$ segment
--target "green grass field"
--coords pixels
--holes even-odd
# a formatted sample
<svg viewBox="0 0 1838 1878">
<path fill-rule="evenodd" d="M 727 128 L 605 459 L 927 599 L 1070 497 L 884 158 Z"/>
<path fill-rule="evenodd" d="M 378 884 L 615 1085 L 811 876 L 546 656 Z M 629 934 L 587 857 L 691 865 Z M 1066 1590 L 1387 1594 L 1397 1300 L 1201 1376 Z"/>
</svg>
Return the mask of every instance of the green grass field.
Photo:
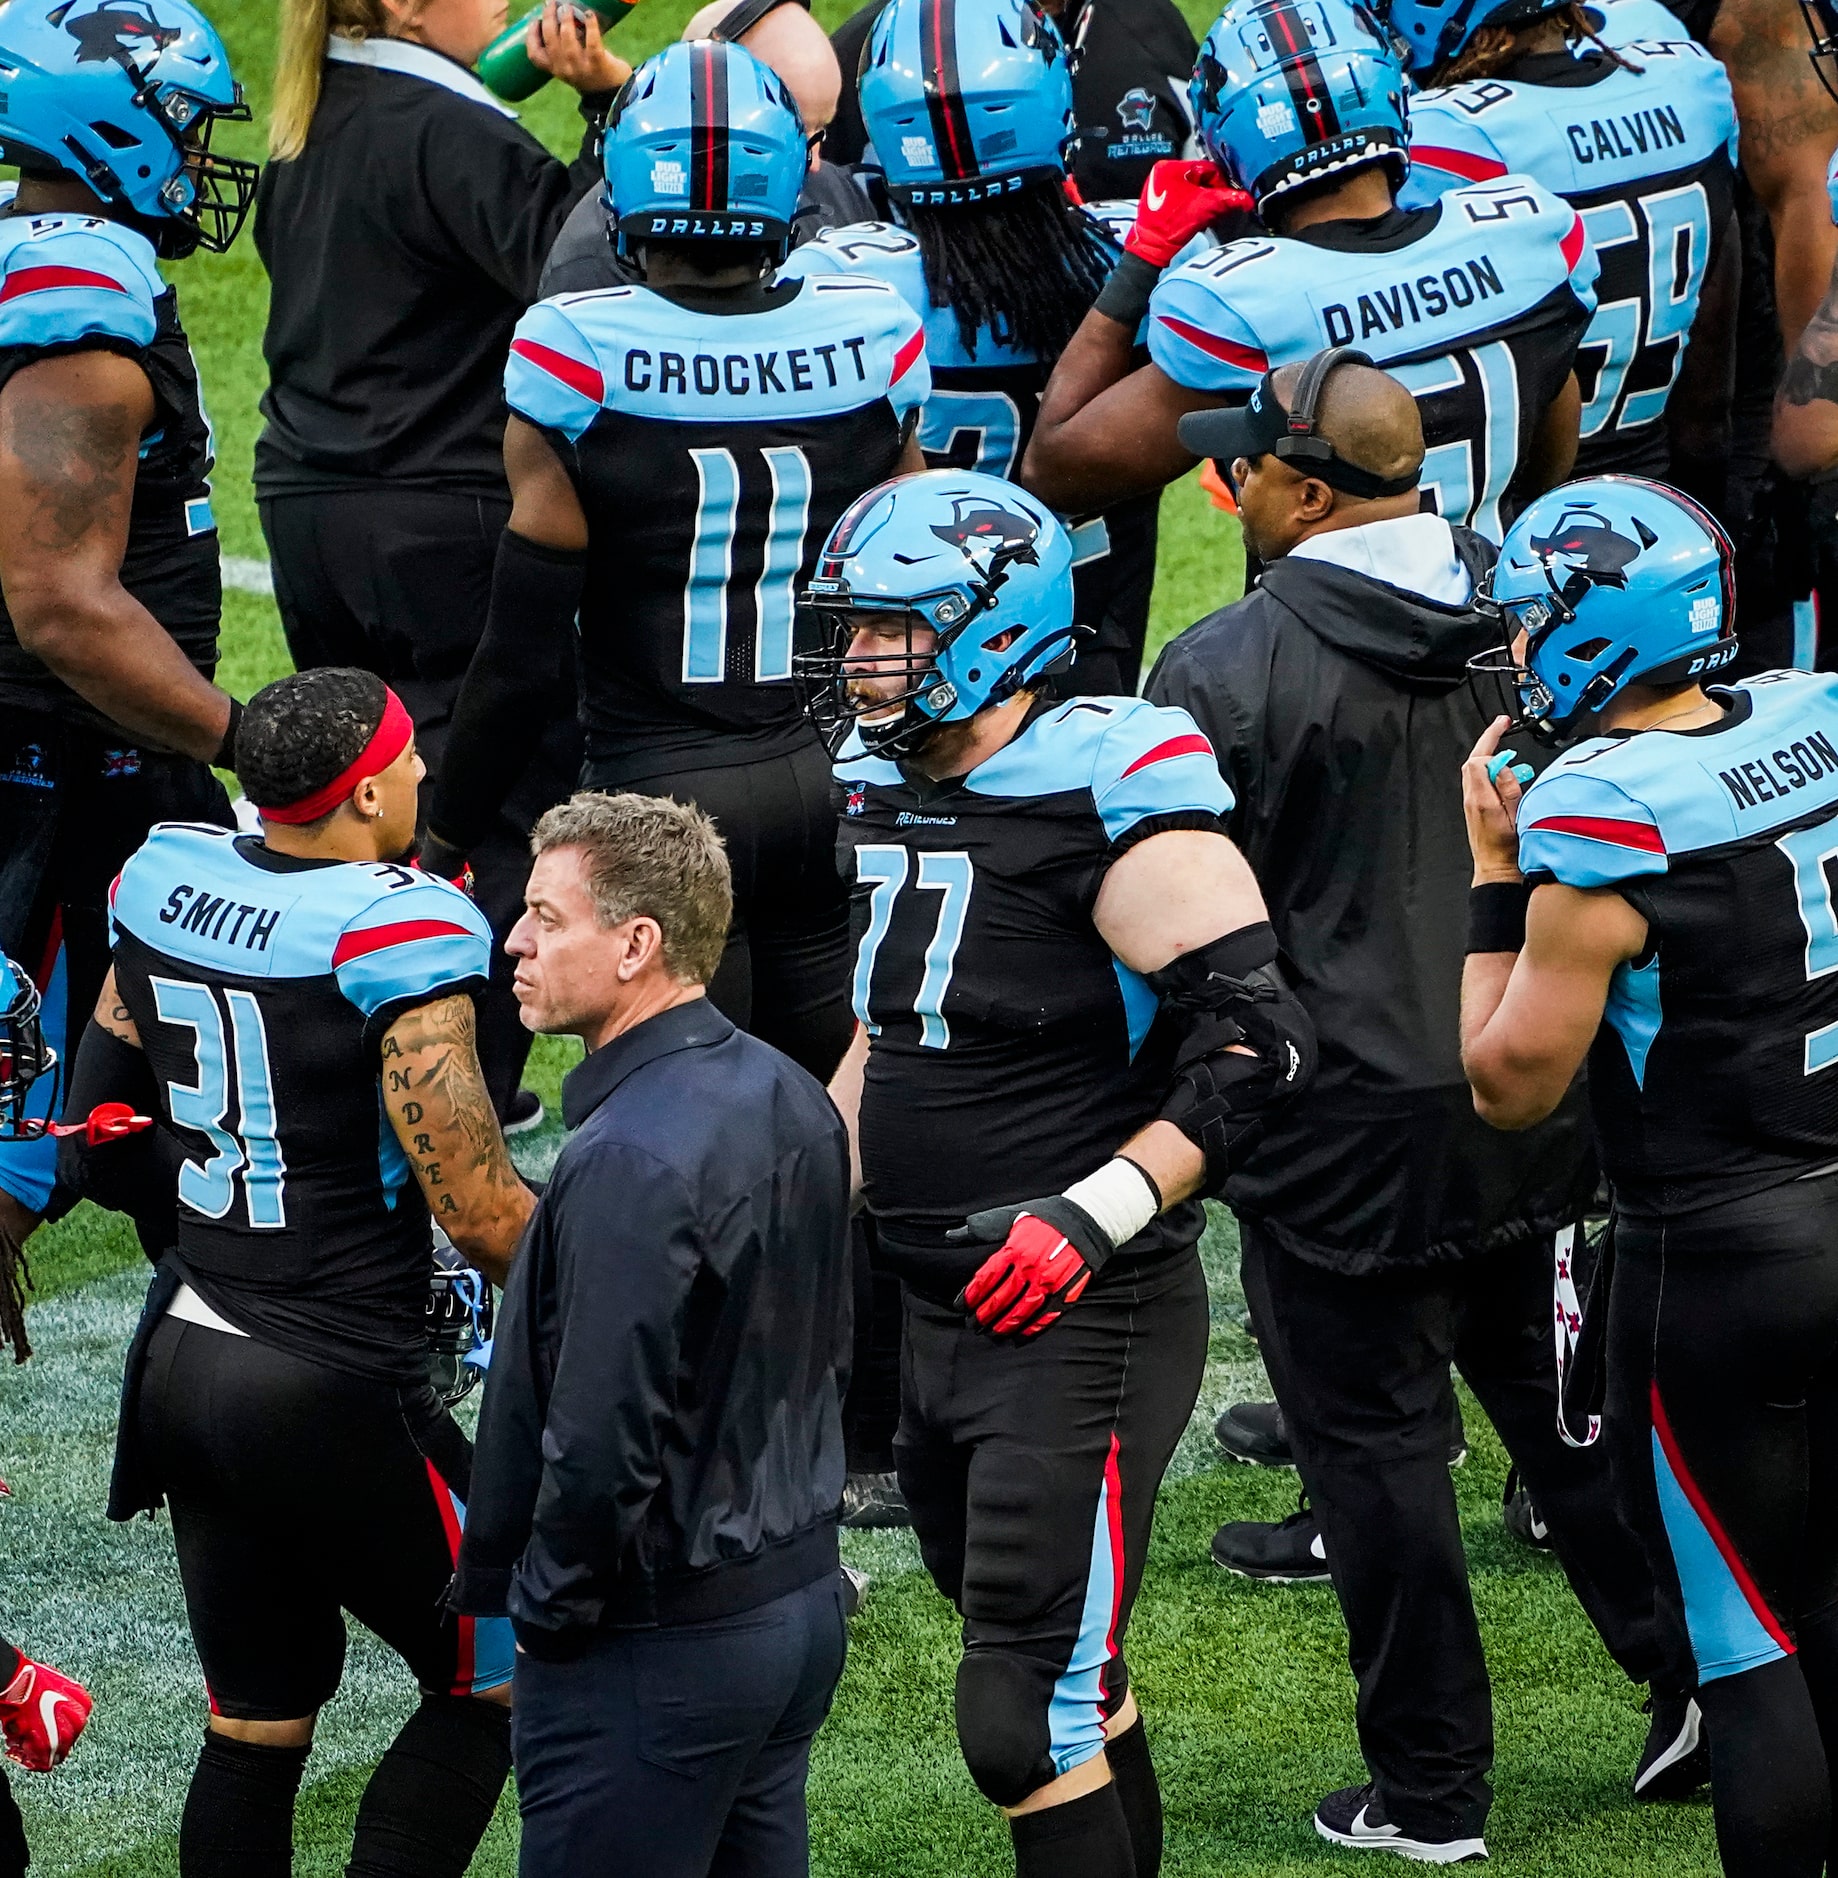
<svg viewBox="0 0 1838 1878">
<path fill-rule="evenodd" d="M 35 1240 L 34 1364 L 0 1373 L 0 1468 L 14 1492 L 0 1507 L 0 1623 L 31 1648 L 84 1677 L 100 1700 L 86 1742 L 59 1775 L 14 1779 L 45 1878 L 152 1878 L 177 1871 L 176 1825 L 204 1708 L 163 1523 L 111 1528 L 101 1517 L 119 1366 L 144 1274 L 124 1226 L 87 1208 Z M 1185 1878 L 1303 1873 L 1346 1860 L 1315 1838 L 1308 1815 L 1324 1792 L 1360 1778 L 1342 1626 L 1328 1589 L 1255 1587 L 1214 1569 L 1206 1541 L 1222 1518 L 1278 1518 L 1293 1507 L 1294 1479 L 1221 1464 L 1207 1432 L 1220 1405 L 1263 1387 L 1255 1347 L 1243 1333 L 1231 1219 L 1217 1213 L 1205 1248 L 1214 1292 L 1214 1336 L 1204 1397 L 1168 1482 L 1129 1652 L 1160 1768 L 1169 1824 L 1167 1871 Z M 1495 1677 L 1499 1801 L 1487 1837 L 1507 1878 L 1590 1878 L 1717 1871 L 1707 1808 L 1634 1808 L 1626 1784 L 1645 1729 L 1638 1700 L 1599 1647 L 1553 1563 L 1510 1542 L 1497 1518 L 1504 1457 L 1472 1398 L 1464 1403 L 1474 1451 L 1456 1480 L 1480 1616 Z M 1008 1871 L 1007 1836 L 960 1768 L 950 1725 L 954 1626 L 906 1535 L 857 1535 L 847 1551 L 875 1575 L 835 1713 L 818 1742 L 811 1797 L 816 1869 L 827 1877 L 962 1878 Z M 197 257 L 176 272 L 219 438 L 217 505 L 226 555 L 264 554 L 248 482 L 260 390 L 265 278 L 247 236 L 229 257 Z M 414 1699 L 401 1667 L 358 1632 L 344 1689 L 324 1716 L 299 1817 L 297 1871 L 319 1878 L 342 1872 L 355 1802 L 369 1768 Z M 1156 643 L 1240 590 L 1237 532 L 1188 481 L 1166 497 L 1154 626 Z M 226 595 L 223 680 L 242 696 L 287 667 L 273 605 L 247 593 Z M 218 0 L 213 7 L 257 110 L 236 151 L 259 155 L 275 23 L 270 0 Z M 636 57 L 677 34 L 693 0 L 648 0 L 617 43 Z M 538 95 L 524 119 L 561 151 L 579 131 L 570 96 Z M 473 1872 L 497 1876 L 515 1871 L 515 1801 L 508 1795 Z M 552 1104 L 568 1052 L 543 1044 L 529 1078 Z M 818 0 L 816 13 L 832 26 L 851 9 L 845 0 Z M 1202 0 L 1183 0 L 1197 26 L 1211 14 Z"/>
</svg>

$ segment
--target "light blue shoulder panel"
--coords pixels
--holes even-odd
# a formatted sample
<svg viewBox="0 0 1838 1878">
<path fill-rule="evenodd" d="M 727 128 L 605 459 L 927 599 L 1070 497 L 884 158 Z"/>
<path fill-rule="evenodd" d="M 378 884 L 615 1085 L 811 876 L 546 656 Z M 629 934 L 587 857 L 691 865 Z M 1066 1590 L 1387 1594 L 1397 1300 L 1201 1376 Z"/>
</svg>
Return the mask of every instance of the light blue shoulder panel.
<svg viewBox="0 0 1838 1878">
<path fill-rule="evenodd" d="M 150 243 L 132 230 L 99 217 L 59 214 L 0 218 L 0 347 L 59 347 L 98 337 L 114 338 L 136 346 L 150 345 L 156 332 L 155 302 L 165 290 Z"/>
</svg>

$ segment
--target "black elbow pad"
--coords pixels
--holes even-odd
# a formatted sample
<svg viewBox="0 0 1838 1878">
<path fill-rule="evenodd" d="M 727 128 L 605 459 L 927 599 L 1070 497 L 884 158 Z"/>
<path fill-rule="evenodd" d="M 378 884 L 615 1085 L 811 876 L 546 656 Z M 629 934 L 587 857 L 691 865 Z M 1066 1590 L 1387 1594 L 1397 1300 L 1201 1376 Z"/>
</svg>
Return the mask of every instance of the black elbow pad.
<svg viewBox="0 0 1838 1878">
<path fill-rule="evenodd" d="M 1179 956 L 1147 980 L 1179 1027 L 1174 1085 L 1160 1113 L 1201 1150 L 1206 1160 L 1205 1193 L 1215 1196 L 1261 1135 L 1270 1115 L 1299 1094 L 1315 1073 L 1317 1054 L 1313 1022 L 1282 975 L 1273 927 L 1261 922 Z"/>
</svg>

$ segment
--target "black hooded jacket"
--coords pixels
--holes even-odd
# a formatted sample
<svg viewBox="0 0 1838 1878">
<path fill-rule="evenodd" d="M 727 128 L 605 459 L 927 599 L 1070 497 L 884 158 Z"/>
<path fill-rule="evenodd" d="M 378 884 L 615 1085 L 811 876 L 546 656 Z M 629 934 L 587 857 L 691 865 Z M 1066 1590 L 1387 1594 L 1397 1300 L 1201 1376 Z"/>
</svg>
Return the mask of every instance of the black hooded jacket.
<svg viewBox="0 0 1838 1878">
<path fill-rule="evenodd" d="M 1470 676 L 1466 661 L 1500 642 L 1499 627 L 1473 605 L 1447 606 L 1324 561 L 1290 556 L 1268 565 L 1254 591 L 1187 630 L 1167 647 L 1145 689 L 1155 702 L 1185 707 L 1211 739 L 1236 800 L 1229 829 L 1255 871 L 1320 1044 L 1319 1073 L 1230 1181 L 1225 1197 L 1298 1257 L 1350 1275 L 1456 1259 L 1575 1221 L 1595 1182 L 1582 1090 L 1573 1089 L 1550 1121 L 1521 1134 L 1498 1133 L 1476 1117 L 1460 1062 L 1458 1020 L 1471 866 L 1461 803 L 1460 766 L 1488 721 L 1510 706 L 1499 680 Z M 1476 581 L 1495 559 L 1490 543 L 1459 526 L 1452 530 L 1457 557 Z"/>
</svg>

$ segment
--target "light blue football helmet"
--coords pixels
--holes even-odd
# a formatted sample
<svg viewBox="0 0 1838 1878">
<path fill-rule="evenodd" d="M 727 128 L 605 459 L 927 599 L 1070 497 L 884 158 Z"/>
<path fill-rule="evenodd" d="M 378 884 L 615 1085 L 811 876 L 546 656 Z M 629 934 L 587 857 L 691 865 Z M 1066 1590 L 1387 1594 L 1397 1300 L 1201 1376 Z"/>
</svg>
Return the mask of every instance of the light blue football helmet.
<svg viewBox="0 0 1838 1878">
<path fill-rule="evenodd" d="M 152 240 L 160 253 L 174 259 L 199 246 L 220 253 L 232 244 L 253 202 L 260 166 L 210 151 L 211 132 L 218 121 L 248 121 L 250 114 L 217 31 L 187 0 L 8 0 L 0 9 L 0 157 L 29 171 L 55 170 L 75 176 Z"/>
<path fill-rule="evenodd" d="M 1483 25 L 1519 26 L 1529 24 L 1559 9 L 1566 0 L 1388 0 L 1381 10 L 1409 71 L 1425 74 L 1456 56 Z"/>
<path fill-rule="evenodd" d="M 26 1099 L 33 1083 L 55 1065 L 56 1057 L 44 1039 L 40 1018 L 40 995 L 30 976 L 4 954 L 0 952 L 0 1141 L 22 1138 Z"/>
<path fill-rule="evenodd" d="M 1691 498 L 1663 483 L 1610 474 L 1564 484 L 1535 499 L 1509 528 L 1487 591 L 1504 616 L 1510 642 L 1522 630 L 1527 636 L 1526 652 L 1512 664 L 1525 718 L 1534 730 L 1560 735 L 1577 715 L 1599 712 L 1624 686 L 1635 682 L 1663 686 L 1708 678 L 1735 658 L 1733 549 L 1721 526 Z"/>
<path fill-rule="evenodd" d="M 1053 24 L 1028 0 L 893 0 L 878 17 L 868 44 L 860 81 L 860 106 L 873 153 L 893 198 L 925 207 L 981 202 L 1017 189 L 1032 177 L 1065 175 L 1067 151 L 1076 132 L 1069 53 Z"/>
<path fill-rule="evenodd" d="M 709 240 L 760 244 L 781 260 L 790 247 L 793 223 L 808 165 L 807 135 L 797 105 L 779 76 L 738 45 L 710 40 L 674 43 L 637 68 L 611 108 L 603 144 L 606 199 L 614 217 L 618 252 L 624 257 L 646 239 L 690 242 Z"/>
<path fill-rule="evenodd" d="M 1199 54 L 1189 92 L 1197 132 L 1213 160 L 1263 206 L 1296 188 L 1377 160 L 1390 163 L 1400 184 L 1409 169 L 1406 86 L 1395 49 L 1367 9 L 1344 0 L 1233 0 L 1210 30 Z"/>
<path fill-rule="evenodd" d="M 826 626 L 825 649 L 793 658 L 802 701 L 832 755 L 838 754 L 855 724 L 868 751 L 889 757 L 910 754 L 943 724 L 961 722 L 1033 683 L 1064 659 L 1087 629 L 1073 626 L 1072 544 L 1056 515 L 1011 482 L 981 473 L 937 470 L 885 482 L 860 497 L 832 529 L 802 600 Z M 879 612 L 905 621 L 905 645 L 896 652 L 851 656 L 855 615 Z M 895 695 L 864 698 L 853 689 L 855 680 L 887 678 L 905 681 Z M 937 635 L 930 649 L 914 650 L 915 627 Z"/>
</svg>

